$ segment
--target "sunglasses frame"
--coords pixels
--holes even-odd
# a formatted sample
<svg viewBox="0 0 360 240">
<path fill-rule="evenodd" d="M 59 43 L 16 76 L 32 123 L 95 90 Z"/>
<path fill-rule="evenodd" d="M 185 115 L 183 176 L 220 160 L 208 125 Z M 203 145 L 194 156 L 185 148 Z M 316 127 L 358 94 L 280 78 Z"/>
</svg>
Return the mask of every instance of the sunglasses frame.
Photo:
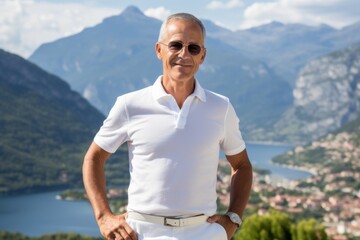
<svg viewBox="0 0 360 240">
<path fill-rule="evenodd" d="M 206 49 L 206 48 L 194 43 L 186 44 L 180 41 L 173 41 L 169 42 L 169 44 L 164 43 L 159 41 L 158 43 L 163 45 L 167 47 L 169 51 L 175 53 L 179 52 L 185 47 L 187 47 L 187 49 L 192 56 L 196 56 L 200 54 L 202 50 Z M 174 44 L 180 44 L 181 46 L 181 48 L 177 50 L 175 49 L 171 49 L 171 47 L 174 47 Z M 189 47 L 193 46 L 192 47 L 196 46 L 195 47 L 200 49 L 199 52 L 195 52 Z"/>
</svg>

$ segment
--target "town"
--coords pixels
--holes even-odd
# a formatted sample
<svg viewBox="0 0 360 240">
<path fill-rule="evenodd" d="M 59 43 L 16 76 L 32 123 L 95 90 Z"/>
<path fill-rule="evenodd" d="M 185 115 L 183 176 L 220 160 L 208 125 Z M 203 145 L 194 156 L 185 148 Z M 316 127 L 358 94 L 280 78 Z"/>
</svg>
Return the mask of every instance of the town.
<svg viewBox="0 0 360 240">
<path fill-rule="evenodd" d="M 286 154 L 293 157 L 308 150 L 325 149 L 327 157 L 332 160 L 341 159 L 340 169 L 336 169 L 336 164 L 328 164 L 328 167 L 323 167 L 325 164 L 309 164 L 301 167 L 302 170 L 306 170 L 312 173 L 312 177 L 300 180 L 289 180 L 256 171 L 254 173 L 253 191 L 247 208 L 249 212 L 261 215 L 266 214 L 269 209 L 275 209 L 287 213 L 296 219 L 307 218 L 314 218 L 325 226 L 327 234 L 331 240 L 347 240 L 356 237 L 360 237 L 360 189 L 359 184 L 360 174 L 359 170 L 360 166 L 360 149 L 352 144 L 351 135 L 347 133 L 342 133 L 335 135 L 329 134 L 326 139 L 315 141 L 306 147 L 297 147 Z M 229 200 L 228 189 L 230 180 L 229 171 L 219 171 L 218 191 L 218 195 L 221 205 L 227 206 Z M 227 161 L 220 161 L 220 165 L 219 169 L 226 169 L 228 164 Z"/>
</svg>

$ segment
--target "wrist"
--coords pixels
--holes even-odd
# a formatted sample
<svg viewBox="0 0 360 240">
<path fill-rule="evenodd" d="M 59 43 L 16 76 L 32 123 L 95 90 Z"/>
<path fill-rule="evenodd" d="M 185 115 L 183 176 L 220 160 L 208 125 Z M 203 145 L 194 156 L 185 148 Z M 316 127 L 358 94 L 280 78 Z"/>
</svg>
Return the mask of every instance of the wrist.
<svg viewBox="0 0 360 240">
<path fill-rule="evenodd" d="M 109 217 L 113 216 L 113 213 L 110 211 L 103 211 L 105 212 L 100 212 L 95 214 L 95 218 L 98 223 L 102 222 Z"/>
<path fill-rule="evenodd" d="M 232 212 L 227 212 L 225 215 L 229 218 L 232 223 L 238 227 L 236 228 L 240 227 L 241 223 L 242 225 L 242 220 L 240 216 L 236 213 Z"/>
</svg>

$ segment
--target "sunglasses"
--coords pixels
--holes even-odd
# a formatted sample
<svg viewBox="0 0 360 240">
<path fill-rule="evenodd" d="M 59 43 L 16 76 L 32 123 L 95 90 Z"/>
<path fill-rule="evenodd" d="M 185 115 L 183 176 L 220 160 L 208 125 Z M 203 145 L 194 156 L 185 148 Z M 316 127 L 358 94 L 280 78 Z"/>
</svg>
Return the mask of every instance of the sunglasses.
<svg viewBox="0 0 360 240">
<path fill-rule="evenodd" d="M 158 42 L 163 45 L 167 46 L 169 51 L 174 53 L 178 52 L 184 48 L 185 47 L 187 47 L 188 50 L 191 55 L 195 56 L 199 54 L 200 54 L 201 50 L 206 48 L 199 46 L 201 45 L 193 44 L 185 44 L 179 41 L 173 41 L 171 42 L 168 43 L 170 44 L 166 44 L 161 42 Z"/>
</svg>

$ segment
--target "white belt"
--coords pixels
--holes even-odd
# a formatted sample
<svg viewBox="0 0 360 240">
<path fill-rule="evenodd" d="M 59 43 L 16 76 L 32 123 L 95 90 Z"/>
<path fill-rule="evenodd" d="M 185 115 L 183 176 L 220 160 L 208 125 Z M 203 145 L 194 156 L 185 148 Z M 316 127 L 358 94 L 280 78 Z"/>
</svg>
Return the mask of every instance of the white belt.
<svg viewBox="0 0 360 240">
<path fill-rule="evenodd" d="M 201 214 L 203 215 L 198 215 L 191 217 L 187 217 L 183 218 L 179 217 L 167 217 L 152 215 L 139 213 L 137 212 L 128 212 L 128 218 L 136 220 L 144 221 L 157 224 L 174 227 L 181 227 L 194 225 L 202 223 L 206 223 L 208 216 Z"/>
</svg>

